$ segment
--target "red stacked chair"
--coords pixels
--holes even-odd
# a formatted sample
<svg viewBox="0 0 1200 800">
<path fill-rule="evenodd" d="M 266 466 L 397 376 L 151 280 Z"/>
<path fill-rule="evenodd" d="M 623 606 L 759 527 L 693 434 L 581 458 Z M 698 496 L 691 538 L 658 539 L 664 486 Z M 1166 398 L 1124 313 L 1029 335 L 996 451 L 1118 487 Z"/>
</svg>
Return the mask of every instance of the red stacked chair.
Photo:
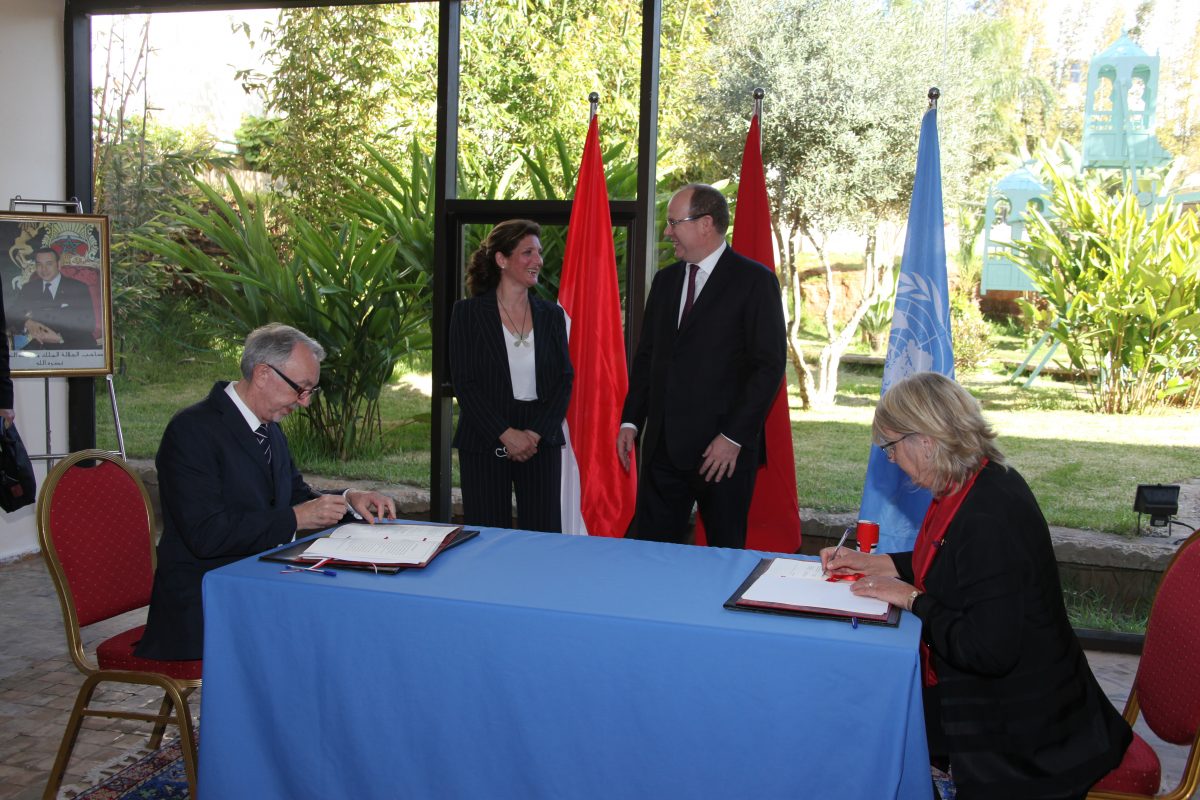
<svg viewBox="0 0 1200 800">
<path fill-rule="evenodd" d="M 56 796 L 85 716 L 143 720 L 155 723 L 148 747 L 159 747 L 167 723 L 178 725 L 191 797 L 196 797 L 196 746 L 188 696 L 201 685 L 202 661 L 154 661 L 137 657 L 133 651 L 145 628 L 142 624 L 99 643 L 94 663 L 85 652 L 80 629 L 142 607 L 149 604 L 155 565 L 155 516 L 143 483 L 122 460 L 107 451 L 90 450 L 78 452 L 58 463 L 47 477 L 40 493 L 37 514 L 41 549 L 61 603 L 71 659 L 85 676 L 71 714 L 44 795 L 48 799 Z M 92 696 L 99 685 L 106 682 L 158 686 L 165 694 L 158 713 L 91 707 Z"/>
<path fill-rule="evenodd" d="M 1196 678 L 1200 661 L 1200 544 L 1200 533 L 1194 533 L 1179 549 L 1161 579 L 1151 611 L 1142 654 L 1124 716 L 1131 725 L 1141 716 L 1149 728 L 1164 742 L 1191 747 L 1179 785 L 1166 794 L 1160 795 L 1161 769 L 1158 755 L 1137 733 L 1121 764 L 1093 787 L 1088 797 L 1097 800 L 1132 800 L 1136 798 L 1156 798 L 1160 800 L 1184 800 L 1193 796 L 1200 782 L 1200 681 Z"/>
</svg>

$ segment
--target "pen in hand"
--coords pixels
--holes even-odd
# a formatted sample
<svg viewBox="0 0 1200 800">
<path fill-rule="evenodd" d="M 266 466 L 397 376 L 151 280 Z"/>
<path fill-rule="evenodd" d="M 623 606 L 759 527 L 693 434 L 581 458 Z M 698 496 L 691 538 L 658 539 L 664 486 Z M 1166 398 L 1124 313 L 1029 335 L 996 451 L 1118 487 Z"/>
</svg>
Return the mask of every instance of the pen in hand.
<svg viewBox="0 0 1200 800">
<path fill-rule="evenodd" d="M 847 527 L 844 531 L 840 539 L 828 561 L 827 564 L 835 560 L 840 552 L 840 550 L 847 538 L 850 531 L 850 527 Z M 829 575 L 828 567 L 823 574 Z"/>
</svg>

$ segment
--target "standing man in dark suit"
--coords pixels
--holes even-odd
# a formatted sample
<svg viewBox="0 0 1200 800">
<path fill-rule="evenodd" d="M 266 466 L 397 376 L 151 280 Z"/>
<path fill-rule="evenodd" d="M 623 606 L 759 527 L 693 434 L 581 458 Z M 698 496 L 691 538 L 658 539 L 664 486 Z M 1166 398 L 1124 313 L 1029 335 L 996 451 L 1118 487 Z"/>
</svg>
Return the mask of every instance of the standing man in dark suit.
<svg viewBox="0 0 1200 800">
<path fill-rule="evenodd" d="M 745 546 L 747 520 L 758 464 L 765 462 L 764 421 L 785 373 L 786 333 L 777 278 L 767 268 L 732 251 L 723 239 L 730 219 L 725 196 L 709 185 L 691 184 L 680 189 L 669 202 L 665 235 L 673 244 L 678 261 L 656 274 L 648 297 L 640 340 L 635 354 L 617 442 L 618 454 L 626 470 L 639 429 L 642 434 L 637 506 L 631 537 L 680 543 L 688 541 L 690 512 L 698 504 L 711 545 L 740 548 Z"/>
<path fill-rule="evenodd" d="M 293 328 L 273 322 L 252 332 L 247 338 L 241 362 L 242 379 L 235 383 L 217 382 L 206 399 L 177 413 L 166 428 L 156 459 L 164 521 L 147 627 L 135 653 L 148 659 L 183 660 L 203 658 L 202 578 L 208 571 L 291 541 L 298 532 L 322 529 L 339 523 L 350 510 L 369 521 L 396 516 L 393 500 L 377 492 L 317 493 L 305 482 L 292 461 L 286 438 L 277 422 L 300 406 L 307 407 L 317 390 L 324 350 L 317 342 Z"/>
<path fill-rule="evenodd" d="M 63 275 L 60 270 L 60 257 L 58 251 L 44 246 L 34 252 L 35 271 L 22 287 L 18 297 L 18 305 L 22 319 L 12 321 L 16 331 L 25 333 L 29 337 L 28 350 L 76 349 L 95 349 L 97 345 L 95 335 L 95 311 L 90 291 L 86 284 Z"/>
</svg>

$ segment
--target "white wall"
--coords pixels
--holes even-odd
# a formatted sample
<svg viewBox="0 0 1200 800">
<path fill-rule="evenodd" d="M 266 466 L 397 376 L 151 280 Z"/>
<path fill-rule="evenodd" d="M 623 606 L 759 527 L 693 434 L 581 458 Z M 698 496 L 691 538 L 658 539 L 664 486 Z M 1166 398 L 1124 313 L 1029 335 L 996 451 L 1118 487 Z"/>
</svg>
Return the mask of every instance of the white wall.
<svg viewBox="0 0 1200 800">
<path fill-rule="evenodd" d="M 65 191 L 65 122 L 63 24 L 63 0 L 0 0 L 0 76 L 0 109 L 4 109 L 4 124 L 0 128 L 0 209 L 8 210 L 8 201 L 17 194 L 25 198 L 62 199 Z M 17 425 L 31 454 L 46 452 L 45 381 L 39 377 L 15 380 Z M 35 505 L 12 514 L 0 513 L 0 560 L 37 551 Z M 53 452 L 64 453 L 67 446 L 66 387 L 64 378 L 50 379 Z M 35 461 L 40 486 L 46 472 L 45 462 Z"/>
</svg>

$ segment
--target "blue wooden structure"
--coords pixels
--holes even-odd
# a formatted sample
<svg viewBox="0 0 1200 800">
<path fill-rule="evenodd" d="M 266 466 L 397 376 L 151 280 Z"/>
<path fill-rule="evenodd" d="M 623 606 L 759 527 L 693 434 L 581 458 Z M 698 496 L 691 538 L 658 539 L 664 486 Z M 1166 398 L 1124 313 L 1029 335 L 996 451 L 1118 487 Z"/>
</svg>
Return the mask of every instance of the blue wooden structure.
<svg viewBox="0 0 1200 800">
<path fill-rule="evenodd" d="M 1030 209 L 1047 214 L 1046 202 L 1048 191 L 1030 168 L 1033 162 L 1027 163 L 1000 180 L 989 194 L 985 209 L 985 238 L 980 290 L 981 296 L 992 290 L 1024 292 L 1036 290 L 1027 274 L 1009 258 L 1011 242 L 1025 240 L 1025 226 Z M 1008 234 L 1004 235 L 1003 226 L 1007 226 Z"/>
</svg>

